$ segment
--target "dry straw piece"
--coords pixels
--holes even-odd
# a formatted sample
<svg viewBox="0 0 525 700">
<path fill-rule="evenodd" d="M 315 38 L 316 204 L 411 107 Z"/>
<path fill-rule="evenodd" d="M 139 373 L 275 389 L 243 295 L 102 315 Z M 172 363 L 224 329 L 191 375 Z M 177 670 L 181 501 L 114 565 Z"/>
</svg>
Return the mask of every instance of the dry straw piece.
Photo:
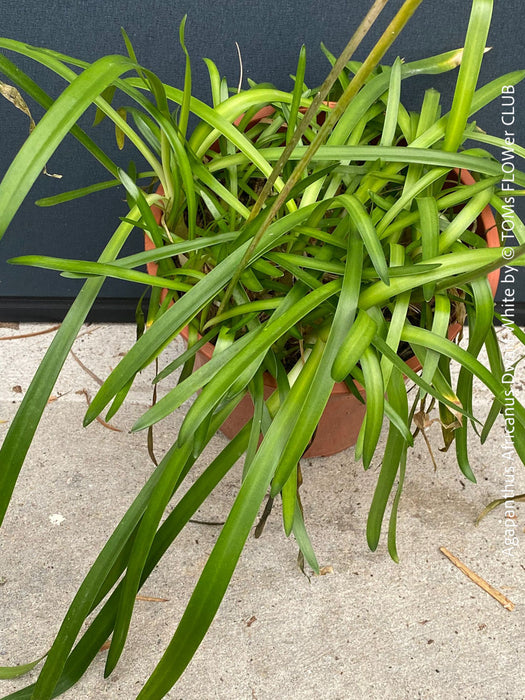
<svg viewBox="0 0 525 700">
<path fill-rule="evenodd" d="M 471 580 L 499 602 L 506 610 L 513 611 L 516 605 L 499 591 L 492 586 L 477 574 L 470 569 L 449 551 L 444 547 L 440 547 L 440 551 L 459 569 Z"/>
</svg>

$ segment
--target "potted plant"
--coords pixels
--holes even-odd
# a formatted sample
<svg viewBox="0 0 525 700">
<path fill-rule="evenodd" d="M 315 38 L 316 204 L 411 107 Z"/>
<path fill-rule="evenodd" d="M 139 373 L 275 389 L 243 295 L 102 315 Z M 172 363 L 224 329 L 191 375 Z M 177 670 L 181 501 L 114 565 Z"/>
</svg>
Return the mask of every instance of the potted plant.
<svg viewBox="0 0 525 700">
<path fill-rule="evenodd" d="M 0 71 L 48 110 L 18 154 L 0 186 L 0 229 L 3 233 L 54 149 L 69 131 L 110 170 L 113 180 L 40 202 L 45 205 L 84 195 L 101 187 L 124 185 L 130 206 L 97 263 L 28 255 L 11 262 L 44 267 L 87 279 L 26 394 L 0 451 L 0 514 L 4 515 L 26 453 L 56 378 L 77 333 L 106 277 L 115 277 L 152 288 L 144 332 L 107 379 L 86 412 L 86 425 L 107 408 L 112 417 L 123 403 L 136 374 L 186 328 L 187 349 L 155 378 L 157 383 L 181 368 L 178 384 L 137 421 L 134 430 L 148 429 L 197 393 L 174 442 L 109 539 L 77 593 L 35 685 L 15 696 L 50 698 L 72 687 L 111 635 L 105 672 L 112 673 L 123 649 L 137 592 L 186 523 L 238 459 L 244 455 L 243 480 L 234 503 L 165 655 L 137 697 L 162 698 L 186 668 L 213 619 L 265 496 L 282 498 L 284 531 L 294 535 L 304 559 L 315 572 L 319 568 L 305 528 L 299 492 L 301 457 L 309 447 L 337 381 L 357 398 L 365 391 L 364 420 L 359 419 L 356 453 L 367 469 L 374 458 L 382 462 L 367 524 L 368 546 L 377 548 L 388 500 L 394 495 L 387 538 L 390 555 L 397 560 L 395 528 L 413 422 L 421 430 L 432 404 L 437 406 L 447 447 L 455 441 L 458 466 L 469 479 L 476 480 L 468 460 L 467 434 L 478 427 L 471 398 L 473 377 L 479 378 L 494 395 L 494 407 L 481 429 L 483 440 L 509 396 L 494 328 L 493 292 L 488 276 L 508 261 L 508 252 L 479 228 L 480 217 L 490 204 L 503 215 L 506 205 L 500 163 L 479 144 L 505 145 L 480 130 L 468 119 L 525 75 L 520 71 L 476 88 L 490 20 L 491 1 L 474 0 L 464 49 L 414 62 L 381 66 L 382 56 L 422 0 L 406 0 L 364 63 L 352 61 L 352 54 L 386 2 L 377 0 L 349 43 L 321 87 L 310 91 L 304 85 L 305 54 L 302 50 L 290 93 L 263 84 L 231 94 L 214 65 L 208 60 L 213 107 L 191 96 L 191 72 L 181 24 L 181 43 L 187 58 L 184 89 L 175 89 L 139 65 L 126 36 L 128 56 L 107 56 L 91 64 L 4 38 L 0 46 L 42 62 L 70 83 L 55 102 L 6 58 L 0 55 Z M 147 172 L 120 169 L 74 122 L 93 103 L 99 120 L 106 116 L 115 123 L 118 142 L 128 138 L 149 165 Z M 426 91 L 419 113 L 407 112 L 401 101 L 401 82 L 414 74 L 443 72 L 460 66 L 451 112 L 441 116 L 439 93 Z M 248 394 L 254 414 L 182 497 L 177 491 L 214 433 Z M 150 244 L 145 252 L 119 258 L 119 250 L 134 228 L 143 229 Z M 525 460 L 524 408 L 515 400 L 515 448 Z M 525 229 L 517 218 L 514 230 L 521 245 L 511 250 L 515 265 L 525 251 Z M 451 340 L 466 316 L 470 324 L 466 350 Z M 385 454 L 376 453 L 384 418 L 389 423 Z M 214 343 L 208 361 L 197 368 L 196 354 L 208 343 Z M 159 265 L 155 277 L 136 269 L 150 262 Z M 95 609 L 97 615 L 75 645 L 85 619 Z M 476 358 L 484 345 L 489 355 L 490 370 Z M 455 386 L 449 369 L 454 362 L 461 368 Z M 274 391 L 265 391 L 265 374 L 274 379 Z M 199 121 L 188 135 L 189 113 Z M 405 376 L 418 388 L 408 395 Z M 115 90 L 125 101 L 114 109 Z M 515 182 L 522 187 L 525 175 L 515 172 Z M 160 526 L 167 504 L 176 504 Z"/>
</svg>

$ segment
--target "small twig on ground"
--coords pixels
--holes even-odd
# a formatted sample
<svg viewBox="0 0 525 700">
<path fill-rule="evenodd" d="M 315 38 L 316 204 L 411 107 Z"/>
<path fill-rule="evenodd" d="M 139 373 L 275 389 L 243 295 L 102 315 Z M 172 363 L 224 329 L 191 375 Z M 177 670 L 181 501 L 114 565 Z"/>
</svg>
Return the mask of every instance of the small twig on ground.
<svg viewBox="0 0 525 700">
<path fill-rule="evenodd" d="M 135 599 L 138 601 L 153 602 L 167 602 L 170 600 L 166 598 L 148 597 L 150 596 L 137 595 Z"/>
<path fill-rule="evenodd" d="M 76 340 L 86 335 L 88 335 L 100 329 L 103 326 L 94 326 L 96 327 L 86 329 L 86 330 L 80 333 L 76 336 Z"/>
<path fill-rule="evenodd" d="M 97 415 L 96 419 L 102 426 L 107 428 L 110 430 L 117 432 L 123 432 L 122 430 L 104 421 Z M 88 406 L 90 405 L 90 398 L 88 393 L 86 389 L 82 389 L 74 393 L 85 396 Z"/>
<path fill-rule="evenodd" d="M 221 526 L 225 524 L 225 521 L 210 521 L 195 519 L 189 519 L 189 522 L 195 524 L 205 525 L 216 526 Z"/>
<path fill-rule="evenodd" d="M 254 537 L 259 538 L 262 534 L 267 520 L 272 510 L 274 499 L 269 495 L 263 512 L 260 519 L 255 528 Z"/>
<path fill-rule="evenodd" d="M 29 333 L 13 335 L 9 336 L 4 336 L 0 337 L 0 341 L 9 340 L 20 339 L 38 336 L 41 335 L 53 332 L 59 329 L 61 324 L 59 324 L 49 328 L 39 331 Z"/>
<path fill-rule="evenodd" d="M 1 336 L 0 341 L 9 340 L 28 338 L 50 333 L 56 331 L 60 328 L 61 324 L 58 324 L 43 330 L 29 333 L 6 336 Z M 96 327 L 88 329 L 78 335 L 77 339 L 83 336 L 91 333 L 100 328 L 100 326 L 96 326 Z M 2 323 L 0 327 L 6 327 Z"/>
<path fill-rule="evenodd" d="M 103 386 L 103 381 L 83 363 L 80 359 L 74 352 L 71 348 L 70 353 L 73 358 L 77 363 L 99 386 Z"/>
<path fill-rule="evenodd" d="M 448 550 L 444 547 L 440 547 L 440 551 L 461 571 L 471 580 L 500 603 L 506 610 L 513 611 L 515 608 L 514 603 L 483 579 L 477 574 L 471 570 Z"/>
<path fill-rule="evenodd" d="M 70 393 L 70 391 L 68 391 L 63 393 L 59 393 L 56 395 L 51 395 L 48 400 L 47 403 L 48 404 L 54 403 L 56 401 Z"/>
</svg>

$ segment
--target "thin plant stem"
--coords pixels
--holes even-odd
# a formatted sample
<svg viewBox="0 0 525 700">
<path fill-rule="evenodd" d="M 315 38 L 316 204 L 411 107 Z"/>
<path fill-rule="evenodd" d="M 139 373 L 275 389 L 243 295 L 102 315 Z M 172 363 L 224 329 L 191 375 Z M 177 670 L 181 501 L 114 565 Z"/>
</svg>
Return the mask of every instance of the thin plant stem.
<svg viewBox="0 0 525 700">
<path fill-rule="evenodd" d="M 412 16 L 423 0 L 405 0 L 404 4 L 393 19 L 352 80 L 335 106 L 330 112 L 308 148 L 303 158 L 299 161 L 250 244 L 227 288 L 219 309 L 219 313 L 223 312 L 243 271 L 248 263 L 255 249 L 292 189 L 299 181 L 305 169 L 326 138 L 331 132 L 333 127 L 401 31 Z M 361 25 L 364 36 L 369 29 Z M 258 212 L 256 203 L 253 208 Z M 252 214 L 249 220 L 253 218 Z"/>
<path fill-rule="evenodd" d="M 248 222 L 252 221 L 261 210 L 284 166 L 311 122 L 316 115 L 320 106 L 326 98 L 341 72 L 356 50 L 389 0 L 376 0 L 364 19 L 335 63 L 294 132 L 293 136 L 276 163 L 251 211 Z"/>
</svg>

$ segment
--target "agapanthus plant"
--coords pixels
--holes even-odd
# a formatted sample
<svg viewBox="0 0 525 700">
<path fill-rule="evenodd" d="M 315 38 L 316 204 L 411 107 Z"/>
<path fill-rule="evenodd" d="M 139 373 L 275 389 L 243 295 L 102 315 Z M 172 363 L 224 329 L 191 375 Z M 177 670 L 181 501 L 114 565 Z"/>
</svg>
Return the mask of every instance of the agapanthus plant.
<svg viewBox="0 0 525 700">
<path fill-rule="evenodd" d="M 409 450 L 433 405 L 438 409 L 446 447 L 455 443 L 458 466 L 468 479 L 476 480 L 468 458 L 467 435 L 475 430 L 485 440 L 505 401 L 502 360 L 494 328 L 494 300 L 488 275 L 506 262 L 499 245 L 489 245 L 478 219 L 488 205 L 503 213 L 502 167 L 483 145 L 505 146 L 469 121 L 486 105 L 525 77 L 525 70 L 508 74 L 481 87 L 477 83 L 492 11 L 492 0 L 473 0 L 468 34 L 463 49 L 412 62 L 381 63 L 384 54 L 422 0 L 406 0 L 364 62 L 351 57 L 387 0 L 377 0 L 338 60 L 327 52 L 333 68 L 320 89 L 304 85 L 306 53 L 301 50 L 291 91 L 255 84 L 233 93 L 209 59 L 212 106 L 193 97 L 183 21 L 180 36 L 187 62 L 184 88 L 174 88 L 140 65 L 126 36 L 127 56 L 107 56 L 89 64 L 58 53 L 1 38 L 0 48 L 41 62 L 69 84 L 55 101 L 4 55 L 0 55 L 0 69 L 8 83 L 48 110 L 18 153 L 0 186 L 0 232 L 4 232 L 52 153 L 70 131 L 107 169 L 112 179 L 38 202 L 44 207 L 107 188 L 124 186 L 129 206 L 97 262 L 34 255 L 15 258 L 12 263 L 46 268 L 87 280 L 39 367 L 0 451 L 0 520 L 6 512 L 20 469 L 57 376 L 79 330 L 107 276 L 152 289 L 144 332 L 103 384 L 86 413 L 86 426 L 107 409 L 106 420 L 120 409 L 138 372 L 158 359 L 168 344 L 186 328 L 187 348 L 155 377 L 156 384 L 178 371 L 178 383 L 135 423 L 133 430 L 150 429 L 196 395 L 175 440 L 107 542 L 75 596 L 36 683 L 8 697 L 54 698 L 76 682 L 111 635 L 105 673 L 113 672 L 125 644 L 137 592 L 184 526 L 238 460 L 244 459 L 240 490 L 168 648 L 138 698 L 162 698 L 186 668 L 214 617 L 265 497 L 281 498 L 285 534 L 294 536 L 306 563 L 317 572 L 317 560 L 307 535 L 300 498 L 300 460 L 311 441 L 336 382 L 346 382 L 349 392 L 366 391 L 366 412 L 354 452 L 367 469 L 374 460 L 382 462 L 366 528 L 369 547 L 378 547 L 387 503 L 393 497 L 387 538 L 390 555 L 397 560 L 396 522 Z M 181 498 L 178 489 L 223 421 L 247 393 L 253 400 L 253 416 Z M 419 112 L 407 111 L 402 102 L 402 84 L 413 75 L 440 73 L 460 67 L 451 110 L 443 115 L 440 96 L 433 88 L 423 93 Z M 75 122 L 94 104 L 96 121 L 113 120 L 119 144 L 126 140 L 137 149 L 137 165 L 121 168 Z M 494 397 L 492 411 L 482 423 L 475 415 L 471 400 L 474 376 L 483 382 Z M 146 235 L 148 251 L 120 258 L 123 243 L 137 227 Z M 516 400 L 516 451 L 525 460 L 525 411 Z M 469 318 L 469 340 L 465 350 L 449 338 L 451 326 Z M 525 251 L 525 227 L 516 217 L 514 265 Z M 209 341 L 216 347 L 210 361 L 192 372 L 197 352 Z M 264 373 L 275 378 L 275 391 L 268 399 L 264 393 Z M 384 421 L 388 434 L 384 453 L 377 448 Z M 96 609 L 98 614 L 76 642 L 86 618 Z M 405 363 L 413 355 L 423 369 L 419 373 Z M 476 359 L 485 346 L 491 368 Z M 458 381 L 451 381 L 451 363 L 460 365 Z M 156 276 L 148 275 L 143 266 L 156 263 Z M 525 175 L 515 172 L 516 186 L 525 185 Z M 198 123 L 189 133 L 190 113 Z"/>
</svg>

